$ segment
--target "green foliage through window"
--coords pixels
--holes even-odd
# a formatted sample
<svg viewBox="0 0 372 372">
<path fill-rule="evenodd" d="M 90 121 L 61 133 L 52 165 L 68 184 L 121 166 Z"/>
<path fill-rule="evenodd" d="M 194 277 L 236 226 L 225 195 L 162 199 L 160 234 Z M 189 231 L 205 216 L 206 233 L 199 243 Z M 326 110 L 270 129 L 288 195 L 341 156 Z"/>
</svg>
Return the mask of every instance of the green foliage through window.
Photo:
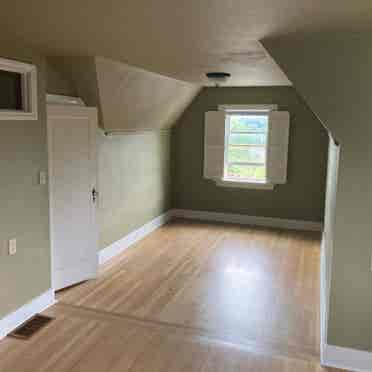
<svg viewBox="0 0 372 372">
<path fill-rule="evenodd" d="M 225 173 L 225 177 L 238 180 L 252 182 L 264 182 L 266 179 L 266 148 L 268 128 L 268 115 L 230 114 L 229 120 L 228 146 L 226 154 L 227 158 Z"/>
</svg>

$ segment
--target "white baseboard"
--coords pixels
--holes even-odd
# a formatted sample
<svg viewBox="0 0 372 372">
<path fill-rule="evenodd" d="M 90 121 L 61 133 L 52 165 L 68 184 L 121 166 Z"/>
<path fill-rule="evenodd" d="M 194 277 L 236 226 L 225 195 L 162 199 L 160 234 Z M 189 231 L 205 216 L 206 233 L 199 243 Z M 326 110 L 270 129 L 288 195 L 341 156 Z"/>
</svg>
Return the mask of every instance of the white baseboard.
<svg viewBox="0 0 372 372">
<path fill-rule="evenodd" d="M 212 212 L 178 209 L 172 209 L 154 219 L 105 248 L 98 253 L 99 264 L 103 264 L 112 258 L 118 255 L 131 246 L 173 218 L 197 219 L 199 220 L 214 221 L 260 226 L 297 230 L 322 231 L 322 224 L 318 222 L 282 219 L 278 218 L 261 217 L 236 214 Z"/>
<path fill-rule="evenodd" d="M 136 230 L 135 230 L 109 246 L 101 250 L 98 255 L 99 264 L 103 264 L 112 258 L 116 256 L 155 230 L 169 221 L 172 217 L 172 211 L 168 211 L 152 220 Z"/>
<path fill-rule="evenodd" d="M 320 346 L 321 360 L 325 349 L 327 337 L 328 321 L 328 302 L 327 279 L 326 270 L 327 272 L 326 257 L 326 251 L 327 247 L 325 235 L 325 231 L 323 231 L 321 242 L 320 257 Z"/>
<path fill-rule="evenodd" d="M 239 214 L 225 213 L 179 209 L 174 209 L 172 212 L 172 216 L 181 218 L 202 220 L 223 222 L 257 226 L 271 227 L 285 229 L 315 231 L 322 231 L 322 224 L 319 222 L 276 218 L 252 216 Z"/>
<path fill-rule="evenodd" d="M 325 344 L 323 349 L 321 363 L 324 366 L 342 369 L 349 371 L 358 372 L 372 372 L 372 352 L 362 351 L 358 350 Z"/>
<path fill-rule="evenodd" d="M 54 291 L 51 289 L 48 290 L 28 303 L 24 305 L 15 311 L 1 319 L 0 320 L 0 340 L 30 318 L 36 314 L 41 312 L 55 303 L 55 298 Z"/>
</svg>

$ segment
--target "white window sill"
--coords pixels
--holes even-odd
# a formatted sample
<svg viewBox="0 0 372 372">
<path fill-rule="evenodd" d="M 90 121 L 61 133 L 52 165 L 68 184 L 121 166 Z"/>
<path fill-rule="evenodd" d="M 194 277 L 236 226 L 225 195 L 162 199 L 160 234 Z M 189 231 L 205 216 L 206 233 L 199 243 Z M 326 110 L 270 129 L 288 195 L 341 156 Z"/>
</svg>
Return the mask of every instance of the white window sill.
<svg viewBox="0 0 372 372">
<path fill-rule="evenodd" d="M 272 190 L 274 189 L 274 185 L 269 183 L 259 182 L 250 182 L 237 180 L 225 179 L 215 181 L 217 186 L 233 188 L 251 189 L 260 190 Z"/>
</svg>

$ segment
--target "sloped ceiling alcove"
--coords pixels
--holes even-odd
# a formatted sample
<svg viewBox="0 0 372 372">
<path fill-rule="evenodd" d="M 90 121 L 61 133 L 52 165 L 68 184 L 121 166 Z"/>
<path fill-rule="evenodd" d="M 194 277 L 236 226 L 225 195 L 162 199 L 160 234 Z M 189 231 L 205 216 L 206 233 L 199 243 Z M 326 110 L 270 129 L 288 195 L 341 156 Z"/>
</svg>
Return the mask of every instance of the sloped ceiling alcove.
<svg viewBox="0 0 372 372">
<path fill-rule="evenodd" d="M 101 57 L 48 57 L 49 70 L 48 77 L 49 82 L 48 87 L 49 93 L 62 93 L 80 96 L 88 106 L 96 106 L 99 110 L 100 125 L 106 132 L 125 131 L 152 130 L 166 129 L 171 127 L 200 90 L 200 86 L 153 73 L 133 66 Z M 58 90 L 60 86 L 66 89 L 63 93 Z"/>
<path fill-rule="evenodd" d="M 341 147 L 337 186 L 332 263 L 332 272 L 328 334 L 327 344 L 372 351 L 372 330 L 371 325 L 372 299 L 370 295 L 372 280 L 369 262 L 371 262 L 371 213 L 372 207 L 371 186 L 371 174 L 372 154 L 371 150 L 372 128 L 370 119 L 372 115 L 371 94 L 372 78 L 370 62 L 372 58 L 371 39 L 371 32 L 352 33 L 347 31 L 327 34 L 321 33 L 310 35 L 305 38 L 292 37 L 270 38 L 263 41 L 265 46 L 286 72 L 294 83 L 298 91 L 339 143 Z"/>
<path fill-rule="evenodd" d="M 104 127 L 107 131 L 162 129 L 170 128 L 176 121 L 179 116 L 189 104 L 201 88 L 197 85 L 188 83 L 143 70 L 126 64 L 100 57 L 96 57 L 95 59 L 100 105 L 102 112 Z"/>
</svg>

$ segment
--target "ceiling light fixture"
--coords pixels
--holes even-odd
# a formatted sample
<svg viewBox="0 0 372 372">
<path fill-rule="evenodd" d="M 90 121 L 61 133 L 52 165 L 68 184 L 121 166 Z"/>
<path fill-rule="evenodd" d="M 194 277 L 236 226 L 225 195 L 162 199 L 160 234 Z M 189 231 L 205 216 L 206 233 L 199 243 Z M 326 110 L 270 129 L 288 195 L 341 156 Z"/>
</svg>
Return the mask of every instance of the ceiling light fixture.
<svg viewBox="0 0 372 372">
<path fill-rule="evenodd" d="M 221 86 L 219 85 L 226 82 L 231 76 L 231 74 L 230 73 L 222 72 L 210 72 L 206 73 L 206 75 L 210 82 L 211 82 L 217 87 Z"/>
</svg>

